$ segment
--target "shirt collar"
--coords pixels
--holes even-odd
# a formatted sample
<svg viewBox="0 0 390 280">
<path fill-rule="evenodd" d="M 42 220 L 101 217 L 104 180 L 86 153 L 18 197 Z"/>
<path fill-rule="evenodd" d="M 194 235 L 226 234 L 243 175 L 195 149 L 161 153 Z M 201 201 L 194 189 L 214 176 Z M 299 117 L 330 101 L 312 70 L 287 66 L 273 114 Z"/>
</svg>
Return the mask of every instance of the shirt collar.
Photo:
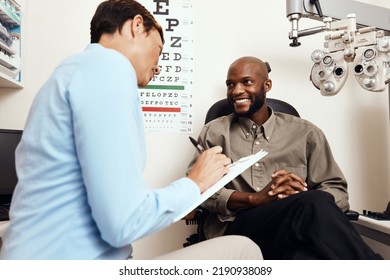
<svg viewBox="0 0 390 280">
<path fill-rule="evenodd" d="M 272 136 L 272 134 L 276 125 L 276 117 L 272 108 L 268 107 L 270 114 L 270 116 L 268 120 L 264 123 L 262 127 L 263 127 L 264 138 L 269 142 Z"/>
<path fill-rule="evenodd" d="M 242 128 L 245 134 L 246 138 L 248 138 L 251 134 L 256 140 L 257 135 L 263 134 L 265 139 L 269 142 L 273 133 L 276 122 L 276 118 L 273 110 L 269 107 L 268 108 L 270 112 L 270 116 L 268 120 L 261 126 L 259 126 L 250 119 L 245 117 L 239 117 L 237 121 Z"/>
</svg>

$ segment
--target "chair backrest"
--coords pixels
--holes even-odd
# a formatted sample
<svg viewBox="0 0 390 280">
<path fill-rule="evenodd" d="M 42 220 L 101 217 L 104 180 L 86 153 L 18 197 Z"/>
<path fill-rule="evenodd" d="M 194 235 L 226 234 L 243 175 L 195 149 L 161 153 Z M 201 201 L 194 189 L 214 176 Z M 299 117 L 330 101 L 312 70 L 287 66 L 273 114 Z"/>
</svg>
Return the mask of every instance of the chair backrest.
<svg viewBox="0 0 390 280">
<path fill-rule="evenodd" d="M 233 109 L 226 98 L 224 98 L 214 103 L 209 109 L 206 115 L 205 119 L 205 123 L 207 123 L 219 117 L 227 115 L 233 113 Z M 267 105 L 277 112 L 281 112 L 300 117 L 300 116 L 296 109 L 290 104 L 284 101 L 276 99 L 271 98 L 267 98 Z"/>
</svg>

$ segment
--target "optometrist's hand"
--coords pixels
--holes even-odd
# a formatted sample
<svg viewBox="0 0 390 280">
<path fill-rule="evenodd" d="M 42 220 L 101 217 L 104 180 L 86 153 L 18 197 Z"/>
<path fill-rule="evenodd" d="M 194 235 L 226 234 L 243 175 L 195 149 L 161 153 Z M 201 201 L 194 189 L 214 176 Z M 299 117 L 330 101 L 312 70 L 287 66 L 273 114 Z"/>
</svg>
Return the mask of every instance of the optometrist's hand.
<svg viewBox="0 0 390 280">
<path fill-rule="evenodd" d="M 192 167 L 187 176 L 187 177 L 191 179 L 199 186 L 201 193 L 205 191 L 214 184 L 226 174 L 229 170 L 227 166 L 231 163 L 231 159 L 222 153 L 222 149 L 220 146 L 216 146 L 202 152 L 199 156 L 196 162 Z"/>
</svg>

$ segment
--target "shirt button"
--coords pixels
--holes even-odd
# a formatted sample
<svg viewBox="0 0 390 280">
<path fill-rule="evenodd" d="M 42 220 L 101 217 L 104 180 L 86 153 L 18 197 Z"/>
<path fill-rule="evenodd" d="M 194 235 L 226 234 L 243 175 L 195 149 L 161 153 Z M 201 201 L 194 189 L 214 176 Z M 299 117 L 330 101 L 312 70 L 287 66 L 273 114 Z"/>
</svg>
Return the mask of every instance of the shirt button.
<svg viewBox="0 0 390 280">
<path fill-rule="evenodd" d="M 258 145 L 261 143 L 258 141 L 256 141 L 255 144 Z"/>
<path fill-rule="evenodd" d="M 260 191 L 260 188 L 258 187 L 255 189 L 258 191 Z"/>
<path fill-rule="evenodd" d="M 255 163 L 255 166 L 258 167 L 259 165 L 259 163 Z"/>
</svg>

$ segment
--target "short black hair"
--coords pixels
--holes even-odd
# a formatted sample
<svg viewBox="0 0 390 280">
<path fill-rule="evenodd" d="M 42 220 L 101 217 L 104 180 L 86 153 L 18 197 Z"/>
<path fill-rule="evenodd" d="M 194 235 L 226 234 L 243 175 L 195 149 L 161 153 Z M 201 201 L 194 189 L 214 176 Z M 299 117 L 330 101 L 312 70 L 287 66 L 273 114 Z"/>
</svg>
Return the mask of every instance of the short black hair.
<svg viewBox="0 0 390 280">
<path fill-rule="evenodd" d="M 153 16 L 143 5 L 136 1 L 132 0 L 109 0 L 103 2 L 98 6 L 90 24 L 90 39 L 91 43 L 99 43 L 102 34 L 106 33 L 110 34 L 114 33 L 118 30 L 120 31 L 127 20 L 132 19 L 137 15 L 141 15 L 143 17 L 145 29 L 148 34 L 154 27 L 158 31 L 164 44 L 164 39 L 162 27 L 157 22 Z"/>
</svg>

